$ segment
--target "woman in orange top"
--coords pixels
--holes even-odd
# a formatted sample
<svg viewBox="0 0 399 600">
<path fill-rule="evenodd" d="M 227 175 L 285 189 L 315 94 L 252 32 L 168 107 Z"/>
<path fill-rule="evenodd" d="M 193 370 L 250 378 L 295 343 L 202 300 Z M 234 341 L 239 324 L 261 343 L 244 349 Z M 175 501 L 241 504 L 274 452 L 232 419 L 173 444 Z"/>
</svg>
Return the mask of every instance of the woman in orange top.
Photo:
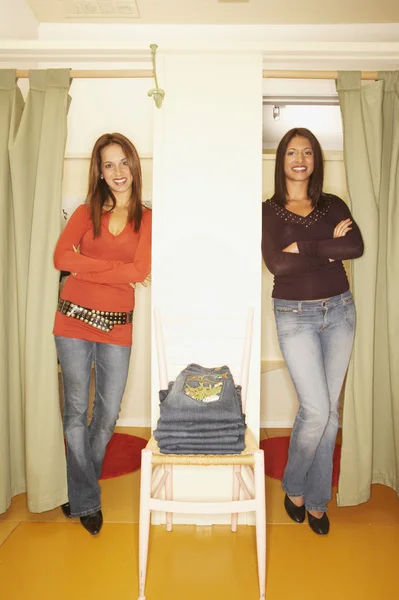
<svg viewBox="0 0 399 600">
<path fill-rule="evenodd" d="M 55 319 L 54 334 L 62 373 L 64 392 L 64 431 L 67 449 L 67 469 L 69 502 L 61 507 L 66 517 L 79 517 L 84 527 L 93 535 L 99 533 L 102 525 L 99 480 L 106 448 L 114 430 L 127 379 L 131 349 L 135 283 L 145 281 L 151 270 L 151 211 L 142 206 L 142 180 L 139 156 L 133 144 L 120 133 L 102 135 L 95 144 L 91 158 L 87 201 L 73 212 L 58 242 L 53 256 L 56 269 L 71 272 L 61 294 Z M 93 415 L 88 426 L 88 405 L 92 362 L 94 362 L 96 388 Z"/>
</svg>

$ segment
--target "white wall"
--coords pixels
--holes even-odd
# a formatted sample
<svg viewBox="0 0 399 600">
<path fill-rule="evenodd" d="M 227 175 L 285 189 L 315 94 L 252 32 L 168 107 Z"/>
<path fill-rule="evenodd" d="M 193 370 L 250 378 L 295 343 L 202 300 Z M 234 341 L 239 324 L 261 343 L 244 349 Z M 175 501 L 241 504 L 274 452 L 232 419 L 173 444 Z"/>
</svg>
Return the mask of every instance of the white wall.
<svg viewBox="0 0 399 600">
<path fill-rule="evenodd" d="M 26 4 L 25 0 L 0 0 L 0 39 L 33 39 L 38 37 L 39 24 L 36 20 L 30 7 Z"/>
<path fill-rule="evenodd" d="M 182 315 L 174 321 L 174 336 L 180 338 L 177 350 L 188 363 L 200 356 L 207 366 L 228 362 L 232 354 L 238 355 L 242 349 L 240 341 L 235 338 L 248 308 L 254 308 L 254 336 L 252 346 L 248 398 L 247 421 L 257 436 L 259 429 L 260 338 L 260 297 L 261 263 L 260 259 L 262 172 L 261 149 L 262 114 L 262 67 L 260 55 L 203 54 L 167 54 L 160 71 L 160 79 L 167 90 L 164 107 L 156 114 L 154 156 L 153 304 L 166 315 Z M 231 488 L 231 472 L 222 468 L 200 469 L 176 469 L 174 476 L 174 494 L 176 499 L 202 497 L 215 500 L 229 497 Z M 194 334 L 196 345 L 192 343 L 192 333 L 198 329 L 196 319 L 202 319 L 205 313 L 208 324 L 217 328 L 217 336 L 201 338 Z M 153 424 L 158 416 L 158 384 L 156 348 L 153 342 Z M 228 522 L 224 516 L 197 519 L 185 515 L 179 522 Z M 240 317 L 227 325 L 225 318 L 230 311 L 237 311 Z"/>
<path fill-rule="evenodd" d="M 245 310 L 251 306 L 255 312 L 254 330 L 259 332 L 260 318 L 260 275 L 259 252 L 260 245 L 261 157 L 261 90 L 262 80 L 260 55 L 166 55 L 162 79 L 168 92 L 163 109 L 157 113 L 156 136 L 154 151 L 154 221 L 153 272 L 153 305 L 169 311 L 208 311 L 210 319 L 232 309 Z M 255 414 L 251 415 L 254 426 L 258 421 L 258 385 L 260 346 L 255 333 L 251 359 L 250 403 Z"/>
<path fill-rule="evenodd" d="M 152 99 L 148 97 L 147 92 L 154 85 L 151 79 L 77 79 L 72 82 L 70 93 L 73 99 L 68 116 L 68 136 L 66 150 L 67 154 L 90 152 L 94 142 L 100 135 L 106 132 L 120 131 L 132 140 L 136 146 L 141 156 L 152 156 L 153 138 L 153 116 L 154 104 Z M 71 65 L 71 67 L 80 69 L 101 68 L 98 64 L 94 67 L 88 63 Z M 115 66 L 107 64 L 104 68 L 112 70 Z M 134 64 L 126 64 L 124 68 L 134 68 Z"/>
<path fill-rule="evenodd" d="M 109 40 L 150 41 L 161 45 L 172 41 L 186 45 L 205 40 L 209 43 L 220 42 L 264 42 L 265 40 L 275 42 L 290 42 L 295 40 L 309 42 L 317 41 L 324 42 L 392 42 L 399 41 L 399 23 L 322 25 L 272 25 L 185 25 L 89 24 L 41 23 L 39 31 L 39 38 L 45 40 Z"/>
</svg>

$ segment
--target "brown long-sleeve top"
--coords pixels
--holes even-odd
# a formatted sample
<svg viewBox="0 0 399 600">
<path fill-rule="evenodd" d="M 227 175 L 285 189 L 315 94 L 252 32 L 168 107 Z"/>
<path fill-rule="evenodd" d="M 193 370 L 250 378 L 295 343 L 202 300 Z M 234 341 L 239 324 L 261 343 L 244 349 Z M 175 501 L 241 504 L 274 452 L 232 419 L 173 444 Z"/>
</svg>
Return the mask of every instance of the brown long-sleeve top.
<svg viewBox="0 0 399 600">
<path fill-rule="evenodd" d="M 262 253 L 266 266 L 274 276 L 274 286 L 272 296 L 275 298 L 291 300 L 312 300 L 332 297 L 348 290 L 349 284 L 342 261 L 359 257 L 363 254 L 363 241 L 360 231 L 344 201 L 336 196 L 328 194 L 323 194 L 316 208 L 306 217 L 299 216 L 282 207 L 273 199 L 265 201 L 262 206 Z M 333 238 L 334 227 L 341 221 L 348 218 L 352 219 L 352 229 L 343 237 Z M 281 251 L 294 242 L 298 244 L 299 254 Z M 333 263 L 328 259 L 334 259 Z"/>
<path fill-rule="evenodd" d="M 77 274 L 69 276 L 60 297 L 87 308 L 105 311 L 130 312 L 134 307 L 134 290 L 130 283 L 143 282 L 151 270 L 151 237 L 152 211 L 144 208 L 140 230 L 135 232 L 133 223 L 127 223 L 124 229 L 116 236 L 109 231 L 110 212 L 104 212 L 101 219 L 101 235 L 94 238 L 89 206 L 85 204 L 79 206 L 71 216 L 57 243 L 54 255 L 54 264 L 57 269 Z M 109 332 L 104 332 L 76 319 L 71 318 L 57 311 L 53 333 L 58 336 L 75 338 L 98 342 L 129 346 L 132 342 L 132 324 L 117 325 Z M 73 250 L 79 247 L 79 253 Z"/>
</svg>

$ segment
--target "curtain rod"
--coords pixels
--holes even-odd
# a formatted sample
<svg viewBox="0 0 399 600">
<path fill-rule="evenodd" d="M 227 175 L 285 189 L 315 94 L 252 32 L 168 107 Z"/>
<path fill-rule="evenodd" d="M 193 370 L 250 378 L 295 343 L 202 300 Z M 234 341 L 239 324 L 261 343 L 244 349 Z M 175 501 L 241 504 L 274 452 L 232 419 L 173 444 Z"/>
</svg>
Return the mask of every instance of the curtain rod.
<svg viewBox="0 0 399 600">
<path fill-rule="evenodd" d="M 153 78 L 154 74 L 153 70 L 71 70 L 71 79 L 94 79 L 131 78 Z M 290 70 L 263 70 L 263 78 L 290 79 L 338 79 L 338 71 Z M 361 73 L 361 80 L 378 80 L 378 74 L 374 71 L 365 71 Z M 29 77 L 29 70 L 17 70 L 16 75 L 18 79 Z"/>
<path fill-rule="evenodd" d="M 338 79 L 338 71 L 329 71 L 295 70 L 263 70 L 263 78 L 304 79 Z M 378 73 L 374 71 L 365 71 L 361 73 L 361 80 L 378 80 Z"/>
<path fill-rule="evenodd" d="M 71 79 L 101 79 L 124 78 L 154 78 L 154 70 L 146 70 L 141 70 L 71 70 L 70 75 Z M 18 79 L 27 78 L 29 77 L 29 70 L 16 70 L 16 76 Z"/>
</svg>

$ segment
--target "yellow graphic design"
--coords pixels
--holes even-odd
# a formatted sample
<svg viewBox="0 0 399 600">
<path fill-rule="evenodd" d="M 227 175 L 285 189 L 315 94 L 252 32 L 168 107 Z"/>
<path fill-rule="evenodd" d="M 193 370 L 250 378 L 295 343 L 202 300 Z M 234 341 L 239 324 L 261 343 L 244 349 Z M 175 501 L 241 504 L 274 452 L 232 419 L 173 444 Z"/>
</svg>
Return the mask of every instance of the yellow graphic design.
<svg viewBox="0 0 399 600">
<path fill-rule="evenodd" d="M 223 381 L 217 381 L 221 379 L 226 379 L 227 373 L 222 373 L 211 376 L 201 376 L 195 375 L 187 378 L 184 390 L 185 394 L 195 400 L 205 402 L 211 402 L 219 400 L 223 387 Z"/>
</svg>

